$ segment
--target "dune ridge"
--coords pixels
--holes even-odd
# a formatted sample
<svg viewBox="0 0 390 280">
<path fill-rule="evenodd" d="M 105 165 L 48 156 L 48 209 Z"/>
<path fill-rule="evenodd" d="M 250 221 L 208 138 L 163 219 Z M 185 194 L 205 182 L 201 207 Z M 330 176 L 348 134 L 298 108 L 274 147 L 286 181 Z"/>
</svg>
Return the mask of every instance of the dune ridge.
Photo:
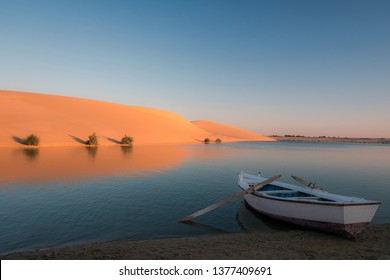
<svg viewBox="0 0 390 280">
<path fill-rule="evenodd" d="M 206 138 L 214 139 L 219 138 L 223 141 L 251 141 L 256 140 L 271 141 L 259 134 L 257 138 L 249 132 L 240 129 L 241 134 L 236 130 L 230 132 L 226 130 L 226 134 L 203 129 L 197 122 L 193 123 L 174 113 L 158 109 L 136 106 L 132 106 L 86 99 L 45 94 L 0 90 L 0 147 L 22 147 L 21 139 L 32 133 L 38 135 L 41 140 L 40 146 L 79 146 L 84 144 L 90 134 L 95 133 L 99 136 L 99 145 L 117 145 L 122 137 L 126 134 L 134 138 L 134 145 L 172 144 L 187 143 L 197 143 Z"/>
<path fill-rule="evenodd" d="M 217 137 L 221 137 L 225 139 L 230 139 L 233 141 L 241 140 L 244 141 L 276 141 L 275 139 L 265 136 L 249 131 L 238 128 L 239 127 L 230 126 L 214 122 L 205 120 L 199 120 L 197 121 L 192 121 L 193 124 L 202 129 L 213 134 Z"/>
</svg>

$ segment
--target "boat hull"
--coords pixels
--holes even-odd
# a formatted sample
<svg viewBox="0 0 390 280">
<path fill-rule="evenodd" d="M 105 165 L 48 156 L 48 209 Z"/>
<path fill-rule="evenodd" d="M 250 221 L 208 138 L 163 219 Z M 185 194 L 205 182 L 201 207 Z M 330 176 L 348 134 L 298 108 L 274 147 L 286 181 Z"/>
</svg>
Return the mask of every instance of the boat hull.
<svg viewBox="0 0 390 280">
<path fill-rule="evenodd" d="M 249 194 L 244 196 L 247 203 L 255 210 L 260 213 L 279 220 L 300 226 L 320 230 L 338 233 L 348 236 L 355 236 L 361 232 L 373 217 L 379 205 L 375 203 L 363 204 L 344 204 L 317 203 L 293 201 L 271 198 L 256 194 Z"/>
</svg>

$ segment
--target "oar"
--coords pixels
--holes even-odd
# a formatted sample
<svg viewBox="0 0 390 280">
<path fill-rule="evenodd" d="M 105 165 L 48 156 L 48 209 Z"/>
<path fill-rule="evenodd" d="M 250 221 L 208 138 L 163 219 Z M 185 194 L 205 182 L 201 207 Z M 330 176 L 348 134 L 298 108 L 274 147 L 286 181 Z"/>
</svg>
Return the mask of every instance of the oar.
<svg viewBox="0 0 390 280">
<path fill-rule="evenodd" d="M 257 190 L 266 185 L 276 180 L 282 176 L 283 175 L 278 175 L 264 181 L 260 183 L 254 185 L 249 188 L 238 193 L 232 196 L 220 201 L 213 204 L 207 207 L 192 214 L 181 219 L 179 222 L 187 222 L 197 217 L 213 210 L 233 200 L 246 194 L 252 193 Z"/>
<path fill-rule="evenodd" d="M 316 189 L 322 190 L 322 188 L 311 182 L 309 182 L 297 176 L 291 176 L 293 179 L 302 184 L 306 186 L 311 188 Z"/>
</svg>

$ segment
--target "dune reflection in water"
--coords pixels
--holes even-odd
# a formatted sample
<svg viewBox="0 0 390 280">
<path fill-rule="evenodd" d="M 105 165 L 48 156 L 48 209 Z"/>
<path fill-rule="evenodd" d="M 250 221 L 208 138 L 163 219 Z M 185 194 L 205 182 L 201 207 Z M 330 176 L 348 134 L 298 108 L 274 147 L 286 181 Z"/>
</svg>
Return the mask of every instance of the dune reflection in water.
<svg viewBox="0 0 390 280">
<path fill-rule="evenodd" d="M 189 155 L 189 150 L 182 146 L 146 146 L 136 147 L 122 146 L 88 147 L 40 148 L 10 149 L 0 149 L 0 186 L 13 185 L 19 183 L 34 183 L 54 181 L 69 181 L 82 179 L 86 178 L 120 174 L 124 173 L 134 175 L 141 175 L 145 173 L 171 169 L 176 167 L 183 163 Z"/>
</svg>

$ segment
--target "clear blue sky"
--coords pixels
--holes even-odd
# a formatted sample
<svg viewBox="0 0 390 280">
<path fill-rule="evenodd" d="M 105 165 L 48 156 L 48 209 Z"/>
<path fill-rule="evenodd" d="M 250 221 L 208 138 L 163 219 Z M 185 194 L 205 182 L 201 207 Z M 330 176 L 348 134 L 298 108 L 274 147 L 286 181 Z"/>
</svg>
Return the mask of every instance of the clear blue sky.
<svg viewBox="0 0 390 280">
<path fill-rule="evenodd" d="M 175 112 L 190 120 L 207 119 L 237 126 L 265 134 L 292 134 L 346 136 L 390 137 L 390 1 L 369 0 L 365 1 L 326 0 L 320 1 L 214 1 L 210 0 L 154 1 L 82 1 L 36 1 L 0 0 L 0 89 L 49 93 L 159 108 Z"/>
</svg>

